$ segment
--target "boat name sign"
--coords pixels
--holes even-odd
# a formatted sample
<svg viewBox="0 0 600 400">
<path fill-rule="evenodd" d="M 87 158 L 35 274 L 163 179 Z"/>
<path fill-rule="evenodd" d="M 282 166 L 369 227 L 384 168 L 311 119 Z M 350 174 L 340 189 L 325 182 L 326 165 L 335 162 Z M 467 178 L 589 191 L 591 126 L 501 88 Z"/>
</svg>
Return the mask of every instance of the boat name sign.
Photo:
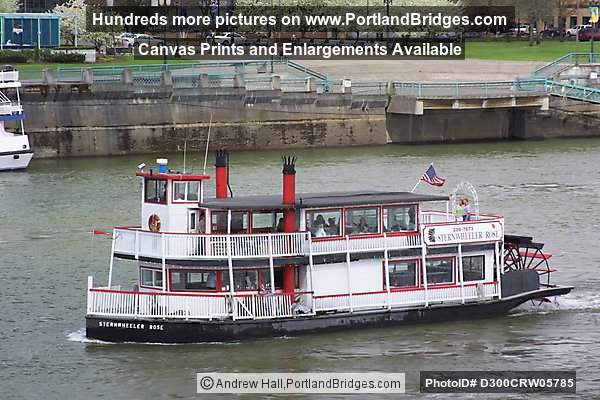
<svg viewBox="0 0 600 400">
<path fill-rule="evenodd" d="M 427 245 L 441 245 L 490 241 L 497 241 L 502 239 L 502 227 L 500 223 L 496 221 L 494 222 L 463 224 L 440 225 L 434 226 L 425 226 L 423 234 L 424 240 Z"/>
</svg>

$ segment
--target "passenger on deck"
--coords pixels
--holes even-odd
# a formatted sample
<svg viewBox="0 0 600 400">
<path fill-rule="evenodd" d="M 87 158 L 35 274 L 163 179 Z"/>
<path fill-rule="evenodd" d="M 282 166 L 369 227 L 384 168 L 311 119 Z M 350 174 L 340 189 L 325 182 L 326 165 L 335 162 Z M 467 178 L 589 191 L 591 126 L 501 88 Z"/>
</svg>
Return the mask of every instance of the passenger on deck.
<svg viewBox="0 0 600 400">
<path fill-rule="evenodd" d="M 365 216 L 361 217 L 358 224 L 356 228 L 356 232 L 359 233 L 368 233 L 369 231 L 369 229 L 367 221 L 365 217 L 363 217 Z"/>
<path fill-rule="evenodd" d="M 471 210 L 468 198 L 464 197 L 466 198 L 463 198 L 463 204 L 464 210 L 463 221 L 469 221 L 471 218 L 471 214 L 470 216 Z"/>
<path fill-rule="evenodd" d="M 300 299 L 299 297 L 296 297 L 293 304 L 292 303 L 291 310 L 293 315 L 308 314 L 312 311 L 311 310 L 307 305 L 301 304 Z"/>
<path fill-rule="evenodd" d="M 454 209 L 454 213 L 456 221 L 463 221 L 465 216 L 465 210 L 464 199 L 460 198 L 457 203 Z"/>
<path fill-rule="evenodd" d="M 323 237 L 328 236 L 326 230 L 325 232 L 324 225 L 322 224 L 317 224 L 314 234 L 315 237 Z"/>
<path fill-rule="evenodd" d="M 277 232 L 283 232 L 284 230 L 284 218 L 279 218 L 276 229 Z"/>
<path fill-rule="evenodd" d="M 335 218 L 331 217 L 329 218 L 328 219 L 328 227 L 327 225 L 326 231 L 327 235 L 332 236 L 339 236 L 339 227 L 336 223 L 336 222 Z"/>
</svg>

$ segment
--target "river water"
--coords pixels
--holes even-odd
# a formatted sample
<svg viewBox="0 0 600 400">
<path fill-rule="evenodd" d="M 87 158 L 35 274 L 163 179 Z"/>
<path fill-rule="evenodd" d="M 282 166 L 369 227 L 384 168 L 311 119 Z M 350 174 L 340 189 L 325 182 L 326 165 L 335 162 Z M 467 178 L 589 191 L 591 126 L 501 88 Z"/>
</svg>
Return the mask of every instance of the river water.
<svg viewBox="0 0 600 400">
<path fill-rule="evenodd" d="M 90 237 L 91 228 L 108 229 L 115 225 L 139 224 L 140 184 L 134 174 L 137 163 L 153 164 L 154 156 L 34 160 L 27 172 L 0 174 L 0 399 L 80 399 L 99 398 L 122 399 L 195 399 L 195 373 L 204 371 L 239 372 L 249 371 L 407 372 L 407 398 L 418 392 L 418 371 L 451 369 L 488 370 L 576 369 L 578 396 L 589 398 L 600 396 L 600 300 L 598 296 L 600 257 L 598 226 L 600 219 L 600 140 L 565 140 L 554 141 L 408 147 L 398 146 L 297 150 L 287 152 L 298 156 L 298 192 L 355 189 L 410 190 L 432 160 L 447 183 L 442 190 L 422 184 L 417 191 L 448 194 L 460 181 L 468 180 L 477 188 L 482 211 L 498 212 L 506 215 L 507 233 L 526 234 L 546 243 L 546 251 L 553 252 L 554 282 L 576 286 L 575 292 L 541 308 L 526 306 L 505 317 L 473 322 L 459 322 L 243 341 L 238 343 L 175 345 L 105 344 L 84 340 L 87 275 L 94 275 L 96 283 L 106 284 L 110 240 L 102 236 Z M 233 152 L 232 157 L 231 181 L 234 194 L 280 193 L 280 151 Z M 187 154 L 188 168 L 201 173 L 203 152 Z M 129 285 L 134 276 L 129 264 L 122 264 L 117 277 Z M 182 167 L 182 154 L 170 154 L 171 167 Z"/>
</svg>

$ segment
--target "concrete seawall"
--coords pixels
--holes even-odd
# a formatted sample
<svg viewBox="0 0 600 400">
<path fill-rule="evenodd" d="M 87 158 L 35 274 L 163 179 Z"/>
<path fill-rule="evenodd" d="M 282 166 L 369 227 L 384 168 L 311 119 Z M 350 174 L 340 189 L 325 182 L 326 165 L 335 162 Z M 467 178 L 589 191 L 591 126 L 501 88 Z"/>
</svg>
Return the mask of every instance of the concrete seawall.
<svg viewBox="0 0 600 400">
<path fill-rule="evenodd" d="M 95 85 L 90 92 L 74 92 L 54 91 L 46 94 L 30 91 L 23 94 L 23 102 L 28 115 L 26 128 L 37 157 L 89 156 L 178 151 L 187 143 L 188 148 L 204 148 L 211 119 L 211 147 L 234 149 L 368 145 L 387 143 L 384 108 L 386 100 L 383 96 L 353 96 L 349 94 L 323 94 L 296 92 L 288 93 L 270 90 L 252 92 L 236 88 L 207 89 L 137 88 L 114 85 Z"/>
<path fill-rule="evenodd" d="M 564 110 L 564 100 L 552 99 L 550 110 L 542 111 L 536 108 L 452 109 L 426 110 L 423 115 L 386 114 L 387 96 L 350 93 L 284 92 L 280 90 L 264 90 L 250 91 L 243 88 L 206 88 L 138 87 L 116 83 L 112 84 L 92 84 L 88 90 L 78 91 L 57 87 L 45 92 L 38 87 L 25 87 L 22 98 L 27 117 L 26 128 L 37 157 L 96 156 L 181 151 L 186 142 L 189 149 L 204 149 L 211 117 L 211 148 L 249 149 L 304 147 L 380 145 L 388 142 L 410 144 L 567 137 L 585 137 L 600 136 L 600 120 L 597 116 L 598 106 L 589 105 L 588 112 Z"/>
</svg>

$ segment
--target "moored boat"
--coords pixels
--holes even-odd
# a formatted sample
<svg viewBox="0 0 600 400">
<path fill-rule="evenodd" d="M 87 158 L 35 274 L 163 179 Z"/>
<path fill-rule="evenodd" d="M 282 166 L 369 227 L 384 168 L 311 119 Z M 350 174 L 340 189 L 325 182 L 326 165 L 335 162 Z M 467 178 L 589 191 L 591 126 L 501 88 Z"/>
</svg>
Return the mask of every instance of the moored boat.
<svg viewBox="0 0 600 400">
<path fill-rule="evenodd" d="M 27 168 L 33 156 L 33 152 L 30 147 L 28 137 L 24 132 L 24 128 L 23 121 L 25 117 L 20 99 L 19 90 L 21 86 L 19 79 L 19 72 L 10 67 L 6 66 L 0 70 L 0 171 L 6 171 L 21 170 Z M 21 133 L 12 133 L 5 130 L 5 123 L 9 121 L 16 121 L 20 123 Z M 4 93 L 10 91 L 15 93 L 16 99 L 12 100 Z"/>
<path fill-rule="evenodd" d="M 118 342 L 154 342 L 175 343 L 238 340 L 251 337 L 288 335 L 308 332 L 498 316 L 525 302 L 569 293 L 572 287 L 551 284 L 550 254 L 530 237 L 505 235 L 503 216 L 480 213 L 478 209 L 456 212 L 457 198 L 409 192 L 362 191 L 296 194 L 295 158 L 283 158 L 283 194 L 237 197 L 230 197 L 228 154 L 220 150 L 215 161 L 215 198 L 205 198 L 203 184 L 210 176 L 175 172 L 168 169 L 166 160 L 160 158 L 158 170 L 141 170 L 135 174 L 143 180 L 141 226 L 113 229 L 109 272 L 107 286 L 95 286 L 92 278 L 88 278 L 86 332 L 89 338 Z M 138 278 L 129 290 L 114 284 L 112 272 L 122 264 L 132 264 Z M 445 211 L 434 210 L 440 204 Z"/>
</svg>

